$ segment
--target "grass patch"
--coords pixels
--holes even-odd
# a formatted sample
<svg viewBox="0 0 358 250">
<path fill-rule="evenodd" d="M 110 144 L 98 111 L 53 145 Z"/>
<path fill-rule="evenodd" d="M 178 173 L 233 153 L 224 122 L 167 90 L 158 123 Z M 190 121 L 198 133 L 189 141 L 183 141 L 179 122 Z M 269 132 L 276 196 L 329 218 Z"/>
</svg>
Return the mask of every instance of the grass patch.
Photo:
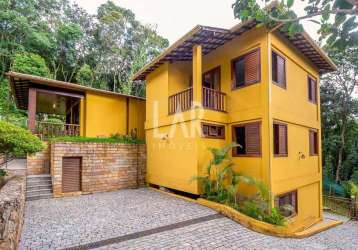
<svg viewBox="0 0 358 250">
<path fill-rule="evenodd" d="M 50 140 L 50 142 L 81 142 L 86 143 L 84 142 L 99 143 L 111 143 L 132 144 L 145 144 L 145 140 L 136 139 L 126 136 L 119 136 L 115 135 L 117 136 L 105 137 L 101 138 L 97 137 L 90 137 L 70 136 L 56 137 Z"/>
</svg>

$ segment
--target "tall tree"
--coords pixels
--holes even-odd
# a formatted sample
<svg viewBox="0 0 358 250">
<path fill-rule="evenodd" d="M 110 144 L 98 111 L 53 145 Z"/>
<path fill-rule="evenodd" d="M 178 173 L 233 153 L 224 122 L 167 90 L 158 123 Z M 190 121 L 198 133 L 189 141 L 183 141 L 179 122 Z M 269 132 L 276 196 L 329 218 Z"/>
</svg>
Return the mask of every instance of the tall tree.
<svg viewBox="0 0 358 250">
<path fill-rule="evenodd" d="M 340 182 L 342 178 L 342 172 L 344 163 L 350 155 L 356 152 L 350 152 L 352 147 L 358 150 L 355 146 L 358 142 L 358 138 L 350 138 L 350 143 L 348 143 L 348 135 L 352 133 L 352 128 L 356 128 L 358 116 L 358 100 L 354 95 L 358 89 L 358 47 L 342 50 L 335 48 L 330 48 L 330 55 L 334 60 L 338 66 L 338 71 L 325 75 L 322 80 L 322 86 L 321 90 L 323 131 L 325 160 L 328 165 L 333 160 L 336 167 L 333 169 L 335 181 Z"/>
<path fill-rule="evenodd" d="M 268 27 L 272 27 L 278 24 L 283 24 L 282 29 L 289 32 L 291 34 L 302 31 L 301 21 L 306 19 L 311 21 L 320 25 L 319 32 L 321 36 L 321 40 L 328 37 L 330 44 L 336 44 L 336 46 L 347 46 L 357 44 L 358 40 L 358 35 L 356 17 L 358 14 L 358 0 L 327 0 L 323 1 L 319 0 L 303 0 L 299 2 L 304 5 L 305 14 L 301 16 L 298 16 L 293 9 L 295 0 L 287 0 L 275 1 L 265 8 L 261 8 L 270 1 L 268 0 L 262 0 L 258 1 L 254 0 L 236 0 L 233 5 L 233 8 L 235 17 L 244 20 L 251 18 L 255 18 L 260 22 Z"/>
</svg>

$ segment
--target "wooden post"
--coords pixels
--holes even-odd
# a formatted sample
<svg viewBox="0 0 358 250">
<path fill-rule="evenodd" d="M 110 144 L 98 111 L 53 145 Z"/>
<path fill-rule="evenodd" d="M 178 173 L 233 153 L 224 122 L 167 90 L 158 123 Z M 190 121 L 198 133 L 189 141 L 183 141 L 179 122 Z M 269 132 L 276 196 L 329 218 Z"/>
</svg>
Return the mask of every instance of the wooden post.
<svg viewBox="0 0 358 250">
<path fill-rule="evenodd" d="M 37 132 L 36 131 L 36 105 L 37 93 L 35 88 L 29 88 L 28 107 L 28 129 L 33 133 Z"/>
<path fill-rule="evenodd" d="M 130 131 L 129 130 L 129 103 L 130 101 L 128 96 L 126 99 L 126 133 L 128 136 Z"/>
<path fill-rule="evenodd" d="M 202 46 L 200 45 L 194 45 L 193 48 L 193 57 L 192 61 L 193 71 L 193 100 L 196 104 L 201 103 L 202 103 Z"/>
</svg>

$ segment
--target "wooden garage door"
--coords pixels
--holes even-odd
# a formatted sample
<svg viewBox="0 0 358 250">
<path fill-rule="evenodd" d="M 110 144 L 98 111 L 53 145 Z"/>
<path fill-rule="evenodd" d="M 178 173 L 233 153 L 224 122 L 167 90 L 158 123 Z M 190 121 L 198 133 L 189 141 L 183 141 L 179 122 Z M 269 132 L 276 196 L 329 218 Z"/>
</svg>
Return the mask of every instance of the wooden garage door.
<svg viewBox="0 0 358 250">
<path fill-rule="evenodd" d="M 81 191 L 81 157 L 64 157 L 62 161 L 62 192 L 74 192 Z"/>
</svg>

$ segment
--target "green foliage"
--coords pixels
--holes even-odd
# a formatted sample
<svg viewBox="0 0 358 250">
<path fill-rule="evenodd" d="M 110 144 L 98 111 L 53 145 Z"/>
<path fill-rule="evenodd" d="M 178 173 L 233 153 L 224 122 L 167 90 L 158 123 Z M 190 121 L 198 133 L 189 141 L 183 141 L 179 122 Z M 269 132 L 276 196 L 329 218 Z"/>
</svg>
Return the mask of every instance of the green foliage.
<svg viewBox="0 0 358 250">
<path fill-rule="evenodd" d="M 1 169 L 0 170 L 0 179 L 2 179 L 8 175 L 6 171 L 7 170 Z"/>
<path fill-rule="evenodd" d="M 146 143 L 142 140 L 129 137 L 129 136 L 114 135 L 110 137 L 97 138 L 89 137 L 76 137 L 72 136 L 56 137 L 50 140 L 53 142 L 84 142 L 103 143 L 114 143 L 133 144 L 142 144 Z"/>
<path fill-rule="evenodd" d="M 264 25 L 271 28 L 278 24 L 284 24 L 281 28 L 283 31 L 287 31 L 291 35 L 302 31 L 303 29 L 300 22 L 303 20 L 309 20 L 314 23 L 320 25 L 320 30 L 321 40 L 328 37 L 327 42 L 337 47 L 348 47 L 358 43 L 358 33 L 357 29 L 358 24 L 356 20 L 358 6 L 358 2 L 356 0 L 354 6 L 350 0 L 325 0 L 327 1 L 316 0 L 304 1 L 305 7 L 305 15 L 299 16 L 292 10 L 296 0 L 283 0 L 274 4 L 267 8 L 261 8 L 270 1 L 264 0 L 259 1 L 253 0 L 235 0 L 233 7 L 235 17 L 244 21 L 249 19 L 254 18 L 260 22 L 260 25 Z"/>
<path fill-rule="evenodd" d="M 15 124 L 19 126 L 26 127 L 26 122 L 27 118 L 25 113 L 23 111 L 19 111 L 16 107 L 14 102 L 13 101 L 10 96 L 10 90 L 8 82 L 6 79 L 1 79 L 0 77 L 0 120 L 4 120 Z"/>
<path fill-rule="evenodd" d="M 277 225 L 285 225 L 285 218 L 278 212 L 276 208 L 270 208 L 270 194 L 266 185 L 262 182 L 251 177 L 240 174 L 235 172 L 229 154 L 233 147 L 241 146 L 235 143 L 233 143 L 220 148 L 208 148 L 212 155 L 212 159 L 209 163 L 203 176 L 195 176 L 190 181 L 197 180 L 201 186 L 203 192 L 202 196 L 206 199 L 228 205 L 249 216 L 262 221 Z M 259 192 L 252 197 L 239 201 L 239 195 L 238 190 L 241 183 L 254 186 Z"/>
<path fill-rule="evenodd" d="M 12 65 L 11 70 L 17 72 L 34 75 L 45 77 L 49 77 L 50 75 L 49 69 L 46 65 L 45 61 L 41 56 L 31 53 L 21 52 L 23 53 L 19 53 L 15 54 Z"/>
<path fill-rule="evenodd" d="M 30 131 L 4 121 L 0 121 L 0 152 L 9 155 L 17 157 L 19 156 L 23 156 L 27 154 L 32 154 L 40 151 L 44 149 L 44 145 L 40 139 L 32 134 Z"/>
<path fill-rule="evenodd" d="M 154 26 L 141 24 L 136 18 L 132 11 L 121 7 L 110 1 L 103 3 L 98 9 L 97 14 L 91 15 L 72 1 L 62 0 L 44 0 L 40 1 L 26 0 L 11 1 L 7 0 L 0 0 L 0 79 L 9 69 L 44 76 L 50 75 L 54 79 L 72 82 L 78 82 L 88 86 L 136 95 L 145 96 L 145 86 L 140 83 L 132 83 L 131 76 L 168 46 L 168 40 L 158 35 Z M 49 68 L 50 72 L 43 68 L 44 64 Z M 21 58 L 24 54 L 27 58 Z"/>
<path fill-rule="evenodd" d="M 76 77 L 76 81 L 80 84 L 89 86 L 92 84 L 93 80 L 93 72 L 91 68 L 88 64 L 84 64 L 77 73 Z"/>
<path fill-rule="evenodd" d="M 338 71 L 328 74 L 323 76 L 320 89 L 321 95 L 322 139 L 324 174 L 326 178 L 337 182 L 350 180 L 354 172 L 358 170 L 358 125 L 357 121 L 358 113 L 358 100 L 355 94 L 358 88 L 358 47 L 352 47 L 342 50 L 328 45 L 326 48 L 338 67 Z"/>
<path fill-rule="evenodd" d="M 356 172 L 355 170 L 351 176 L 351 181 L 357 185 L 358 185 L 358 170 L 356 170 Z"/>
<path fill-rule="evenodd" d="M 344 182 L 343 185 L 344 188 L 347 193 L 347 196 L 350 197 L 358 198 L 358 185 L 357 185 L 352 181 L 346 181 L 348 182 Z"/>
</svg>

